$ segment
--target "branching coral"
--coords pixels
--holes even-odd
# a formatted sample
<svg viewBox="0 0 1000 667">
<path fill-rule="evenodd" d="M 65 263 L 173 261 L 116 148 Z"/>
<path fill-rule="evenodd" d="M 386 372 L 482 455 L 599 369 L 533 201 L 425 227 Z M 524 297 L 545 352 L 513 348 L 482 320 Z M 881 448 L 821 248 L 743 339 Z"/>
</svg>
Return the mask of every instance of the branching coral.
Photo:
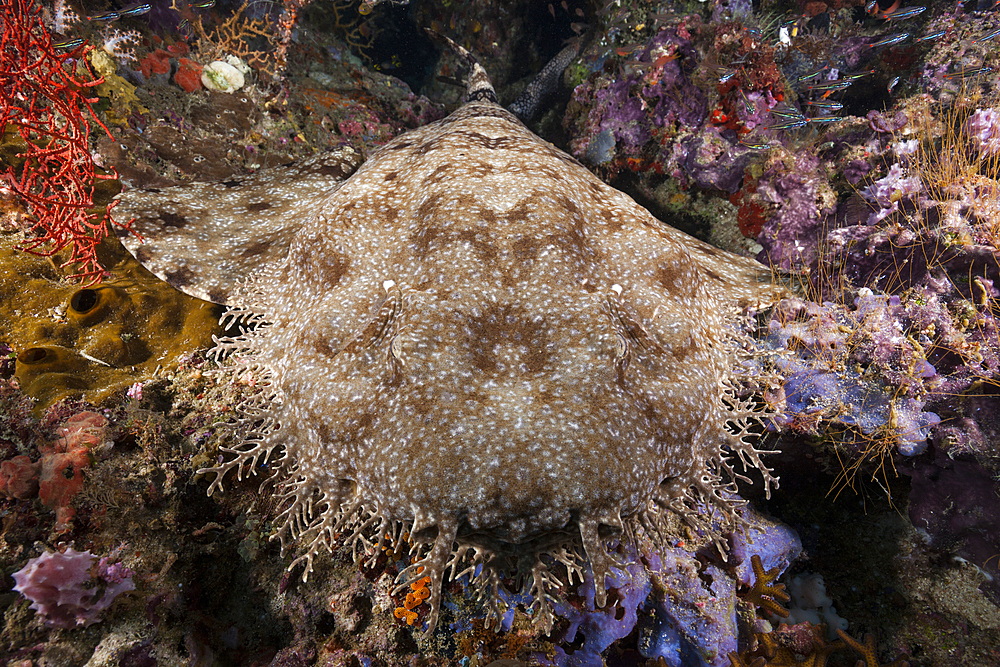
<svg viewBox="0 0 1000 667">
<path fill-rule="evenodd" d="M 273 54 L 276 40 L 273 27 L 268 18 L 250 18 L 246 16 L 249 2 L 245 1 L 232 15 L 213 28 L 205 28 L 203 15 L 197 15 L 192 23 L 198 38 L 198 52 L 203 62 L 222 59 L 226 55 L 239 57 L 252 67 L 275 77 L 283 66 L 280 55 Z M 251 43 L 255 40 L 261 41 L 267 46 L 263 50 L 251 48 Z"/>
<path fill-rule="evenodd" d="M 3 31 L 0 41 L 0 132 L 17 132 L 22 144 L 19 154 L 20 176 L 12 165 L 0 174 L 0 180 L 26 202 L 33 217 L 32 228 L 36 235 L 24 244 L 23 250 L 49 257 L 68 247 L 72 253 L 62 266 L 77 266 L 76 276 L 92 283 L 100 280 L 103 270 L 96 256 L 97 247 L 112 225 L 128 228 L 116 222 L 111 213 L 114 203 L 95 209 L 95 189 L 99 181 L 117 178 L 117 173 L 100 173 L 89 149 L 90 122 L 95 122 L 110 136 L 110 132 L 96 116 L 92 105 L 98 101 L 89 92 L 104 81 L 94 76 L 86 60 L 78 57 L 85 52 L 83 47 L 59 54 L 41 18 L 41 9 L 35 0 L 14 0 L 4 5 L 0 21 Z"/>
<path fill-rule="evenodd" d="M 749 652 L 743 656 L 733 652 L 728 656 L 731 662 L 731 667 L 825 667 L 834 653 L 845 648 L 845 644 L 841 641 L 827 642 L 822 638 L 822 628 L 801 623 L 807 627 L 809 647 L 801 647 L 798 651 L 778 643 L 770 636 L 775 633 L 758 634 L 759 648 L 754 653 L 763 653 L 752 657 Z"/>
<path fill-rule="evenodd" d="M 750 604 L 765 609 L 771 613 L 781 617 L 787 617 L 789 613 L 780 603 L 791 600 L 782 583 L 774 583 L 782 571 L 776 567 L 765 572 L 761 558 L 757 553 L 751 557 L 751 563 L 755 577 L 755 580 L 750 590 L 745 593 L 740 594 L 741 599 Z"/>
<path fill-rule="evenodd" d="M 843 642 L 862 656 L 864 660 L 857 663 L 857 667 L 909 667 L 909 663 L 901 658 L 898 658 L 892 662 L 883 666 L 878 659 L 875 642 L 875 636 L 869 633 L 864 636 L 864 644 L 856 640 L 842 630 L 838 629 L 837 634 Z"/>
<path fill-rule="evenodd" d="M 752 632 L 751 647 L 741 652 L 731 651 L 728 656 L 732 667 L 825 667 L 833 654 L 849 647 L 862 655 L 865 660 L 858 662 L 856 667 L 909 667 L 909 663 L 900 658 L 885 666 L 878 662 L 874 636 L 870 634 L 865 636 L 864 644 L 853 639 L 841 629 L 836 630 L 840 640 L 829 642 L 824 638 L 826 626 L 804 622 L 791 626 L 783 624 L 776 630 Z M 784 585 L 773 583 L 780 573 L 777 568 L 765 572 L 760 556 L 755 553 L 750 560 L 756 578 L 750 591 L 739 594 L 742 601 L 756 608 L 786 618 L 790 613 L 776 601 L 788 602 L 790 598 L 785 591 Z"/>
</svg>

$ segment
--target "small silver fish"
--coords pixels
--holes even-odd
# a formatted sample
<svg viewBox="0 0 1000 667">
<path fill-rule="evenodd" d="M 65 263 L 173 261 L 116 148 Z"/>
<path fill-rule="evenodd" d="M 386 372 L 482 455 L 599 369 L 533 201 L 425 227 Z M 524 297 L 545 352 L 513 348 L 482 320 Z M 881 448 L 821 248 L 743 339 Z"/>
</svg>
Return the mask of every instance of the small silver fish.
<svg viewBox="0 0 1000 667">
<path fill-rule="evenodd" d="M 784 119 L 800 119 L 804 118 L 803 114 L 797 109 L 786 106 L 777 106 L 771 109 L 771 114 Z"/>
<path fill-rule="evenodd" d="M 151 11 L 151 3 L 144 3 L 134 7 L 120 11 L 120 15 L 123 17 L 131 17 L 143 15 Z"/>
<path fill-rule="evenodd" d="M 117 11 L 109 11 L 103 13 L 87 17 L 88 20 L 93 21 L 109 22 L 116 21 L 120 18 L 121 14 Z"/>
<path fill-rule="evenodd" d="M 935 40 L 945 35 L 947 30 L 939 30 L 934 32 L 933 32 L 915 39 L 915 43 Z"/>
<path fill-rule="evenodd" d="M 983 43 L 991 40 L 1000 35 L 1000 28 L 998 28 L 993 30 L 985 35 L 973 41 L 973 43 Z"/>
<path fill-rule="evenodd" d="M 852 82 L 867 76 L 874 74 L 876 70 L 872 69 L 866 71 L 854 73 L 844 74 L 841 78 L 842 81 L 850 81 Z"/>
<path fill-rule="evenodd" d="M 769 130 L 780 131 L 800 128 L 806 125 L 809 120 L 805 118 L 794 120 L 789 120 L 771 125 L 766 126 L 762 129 Z"/>
<path fill-rule="evenodd" d="M 889 83 L 887 87 L 887 92 L 891 93 L 900 80 L 900 76 L 895 76 Z"/>
<path fill-rule="evenodd" d="M 807 86 L 807 89 L 811 91 L 836 91 L 845 89 L 852 85 L 852 81 L 846 80 L 837 80 L 814 84 Z"/>
<path fill-rule="evenodd" d="M 885 16 L 886 21 L 898 21 L 914 17 L 926 11 L 927 7 L 923 6 L 917 6 L 894 12 Z"/>
<path fill-rule="evenodd" d="M 946 79 L 966 78 L 991 73 L 994 69 L 989 66 L 980 66 L 982 67 L 967 68 L 944 75 Z"/>
<path fill-rule="evenodd" d="M 798 82 L 805 82 L 814 79 L 828 69 L 828 66 L 823 66 L 823 67 L 803 75 L 799 76 L 797 79 Z"/>
<path fill-rule="evenodd" d="M 83 44 L 86 40 L 82 38 L 71 38 L 51 43 L 52 47 L 61 50 L 71 50 Z"/>
<path fill-rule="evenodd" d="M 754 141 L 744 138 L 739 141 L 740 145 L 749 149 L 754 150 L 767 150 L 771 148 L 771 144 L 766 141 Z"/>
<path fill-rule="evenodd" d="M 824 101 L 820 100 L 821 101 L 807 101 L 806 104 L 816 109 L 827 111 L 837 111 L 843 108 L 844 104 L 837 102 Z"/>
<path fill-rule="evenodd" d="M 719 73 L 720 75 L 718 81 L 719 84 L 724 84 L 731 80 L 735 76 L 737 72 L 735 70 L 726 68 L 719 68 Z"/>
<path fill-rule="evenodd" d="M 902 32 L 877 41 L 869 45 L 872 48 L 895 45 L 904 41 L 911 35 L 907 32 Z"/>
</svg>

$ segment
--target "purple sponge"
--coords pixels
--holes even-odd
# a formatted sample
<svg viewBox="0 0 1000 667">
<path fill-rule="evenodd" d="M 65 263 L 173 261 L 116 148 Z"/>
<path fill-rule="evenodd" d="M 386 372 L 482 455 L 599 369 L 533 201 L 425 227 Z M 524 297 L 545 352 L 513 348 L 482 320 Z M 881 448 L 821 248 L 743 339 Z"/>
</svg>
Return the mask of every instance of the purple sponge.
<svg viewBox="0 0 1000 667">
<path fill-rule="evenodd" d="M 33 602 L 31 608 L 41 615 L 45 624 L 50 627 L 67 628 L 85 627 L 98 622 L 100 613 L 107 608 L 120 593 L 134 589 L 131 571 L 121 565 L 108 567 L 103 558 L 96 574 L 92 576 L 90 570 L 95 556 L 88 551 L 79 552 L 69 547 L 64 553 L 47 552 L 31 560 L 20 570 L 13 575 L 16 582 L 14 589 Z"/>
</svg>

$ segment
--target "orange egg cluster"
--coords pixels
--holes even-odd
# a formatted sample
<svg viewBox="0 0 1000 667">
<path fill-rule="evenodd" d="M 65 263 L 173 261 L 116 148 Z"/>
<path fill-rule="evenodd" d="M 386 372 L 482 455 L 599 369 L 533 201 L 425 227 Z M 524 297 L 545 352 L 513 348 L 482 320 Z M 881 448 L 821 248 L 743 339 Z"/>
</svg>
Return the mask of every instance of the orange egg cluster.
<svg viewBox="0 0 1000 667">
<path fill-rule="evenodd" d="M 419 615 L 413 610 L 417 607 L 430 596 L 430 589 L 427 587 L 430 582 L 430 577 L 426 576 L 410 584 L 412 590 L 408 592 L 404 601 L 404 605 L 395 609 L 394 614 L 397 619 L 405 620 L 408 625 L 413 625 Z"/>
<path fill-rule="evenodd" d="M 405 547 L 408 545 L 409 536 L 409 532 L 404 532 L 398 541 L 394 541 L 393 536 L 389 533 L 384 534 L 385 543 L 382 547 L 382 552 L 389 558 L 398 560 L 403 557 L 406 551 Z"/>
</svg>

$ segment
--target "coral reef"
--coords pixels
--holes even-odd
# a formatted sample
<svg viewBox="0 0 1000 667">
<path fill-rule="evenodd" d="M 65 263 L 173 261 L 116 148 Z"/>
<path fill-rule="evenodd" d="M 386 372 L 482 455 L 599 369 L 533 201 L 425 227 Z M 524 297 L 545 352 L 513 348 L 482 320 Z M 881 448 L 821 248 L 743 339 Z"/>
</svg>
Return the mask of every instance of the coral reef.
<svg viewBox="0 0 1000 667">
<path fill-rule="evenodd" d="M 7 3 L 2 10 L 4 59 L 45 53 L 35 78 L 48 84 L 32 116 L 52 142 L 10 121 L 31 117 L 29 82 L 15 63 L 3 71 L 0 214 L 0 562 L 8 575 L 65 550 L 82 574 L 85 628 L 58 612 L 70 627 L 51 628 L 18 592 L 6 593 L 0 659 L 12 665 L 534 665 L 900 665 L 939 667 L 1000 664 L 1000 510 L 1000 334 L 997 330 L 998 248 L 997 12 L 988 2 L 932 3 L 915 15 L 906 6 L 836 2 L 781 5 L 740 1 L 503 3 L 401 2 L 173 3 L 71 7 L 63 0 Z M 773 310 L 744 303 L 740 398 L 773 412 L 761 441 L 782 484 L 769 499 L 740 481 L 745 517 L 761 529 L 725 534 L 727 560 L 691 527 L 671 526 L 665 544 L 611 542 L 607 605 L 595 609 L 593 573 L 586 569 L 560 589 L 551 634 L 533 627 L 532 599 L 512 577 L 498 586 L 508 608 L 496 633 L 465 575 L 443 585 L 440 628 L 430 639 L 419 636 L 431 612 L 428 573 L 399 590 L 394 579 L 419 558 L 409 534 L 392 534 L 359 564 L 348 547 L 316 559 L 308 583 L 271 541 L 285 506 L 257 479 L 227 481 L 226 493 L 205 497 L 211 478 L 195 472 L 227 461 L 226 421 L 261 389 L 261 375 L 219 376 L 205 356 L 220 311 L 174 294 L 126 257 L 117 239 L 76 234 L 50 261 L 12 249 L 52 250 L 54 237 L 37 224 L 74 218 L 107 230 L 107 206 L 120 187 L 172 190 L 196 180 L 247 184 L 280 164 L 320 164 L 330 153 L 344 157 L 345 173 L 401 132 L 441 119 L 459 102 L 460 62 L 435 52 L 422 28 L 460 39 L 492 75 L 500 101 L 529 100 L 531 128 L 668 222 L 723 248 L 766 261 L 790 293 Z M 204 89 L 202 68 L 230 55 L 248 65 L 241 88 L 228 94 Z M 55 185 L 79 207 L 58 211 L 12 187 L 26 178 Z M 129 576 L 135 589 L 99 613 L 92 609 Z M 89 272 L 105 284 L 82 289 L 69 276 Z M 67 92 L 67 107 L 47 101 L 56 89 Z M 796 594 L 788 604 L 779 601 L 781 584 Z M 83 551 L 113 555 L 102 565 Z M 610 484 L 598 473 L 587 484 Z"/>
<path fill-rule="evenodd" d="M 101 181 L 114 180 L 117 174 L 104 172 L 96 166 L 89 149 L 91 122 L 111 134 L 92 107 L 98 100 L 90 96 L 94 88 L 103 82 L 94 73 L 86 60 L 78 61 L 72 57 L 83 53 L 83 48 L 61 53 L 41 20 L 41 5 L 34 0 L 18 0 L 4 6 L 0 24 L 0 127 L 5 144 L 17 135 L 16 164 L 5 164 L 0 180 L 26 204 L 33 216 L 30 227 L 33 234 L 23 242 L 23 249 L 50 257 L 66 247 L 72 252 L 62 265 L 74 267 L 77 277 L 91 284 L 100 280 L 103 269 L 97 259 L 97 246 L 114 225 L 128 229 L 112 217 L 113 204 L 106 204 L 95 212 L 95 192 Z"/>
</svg>

